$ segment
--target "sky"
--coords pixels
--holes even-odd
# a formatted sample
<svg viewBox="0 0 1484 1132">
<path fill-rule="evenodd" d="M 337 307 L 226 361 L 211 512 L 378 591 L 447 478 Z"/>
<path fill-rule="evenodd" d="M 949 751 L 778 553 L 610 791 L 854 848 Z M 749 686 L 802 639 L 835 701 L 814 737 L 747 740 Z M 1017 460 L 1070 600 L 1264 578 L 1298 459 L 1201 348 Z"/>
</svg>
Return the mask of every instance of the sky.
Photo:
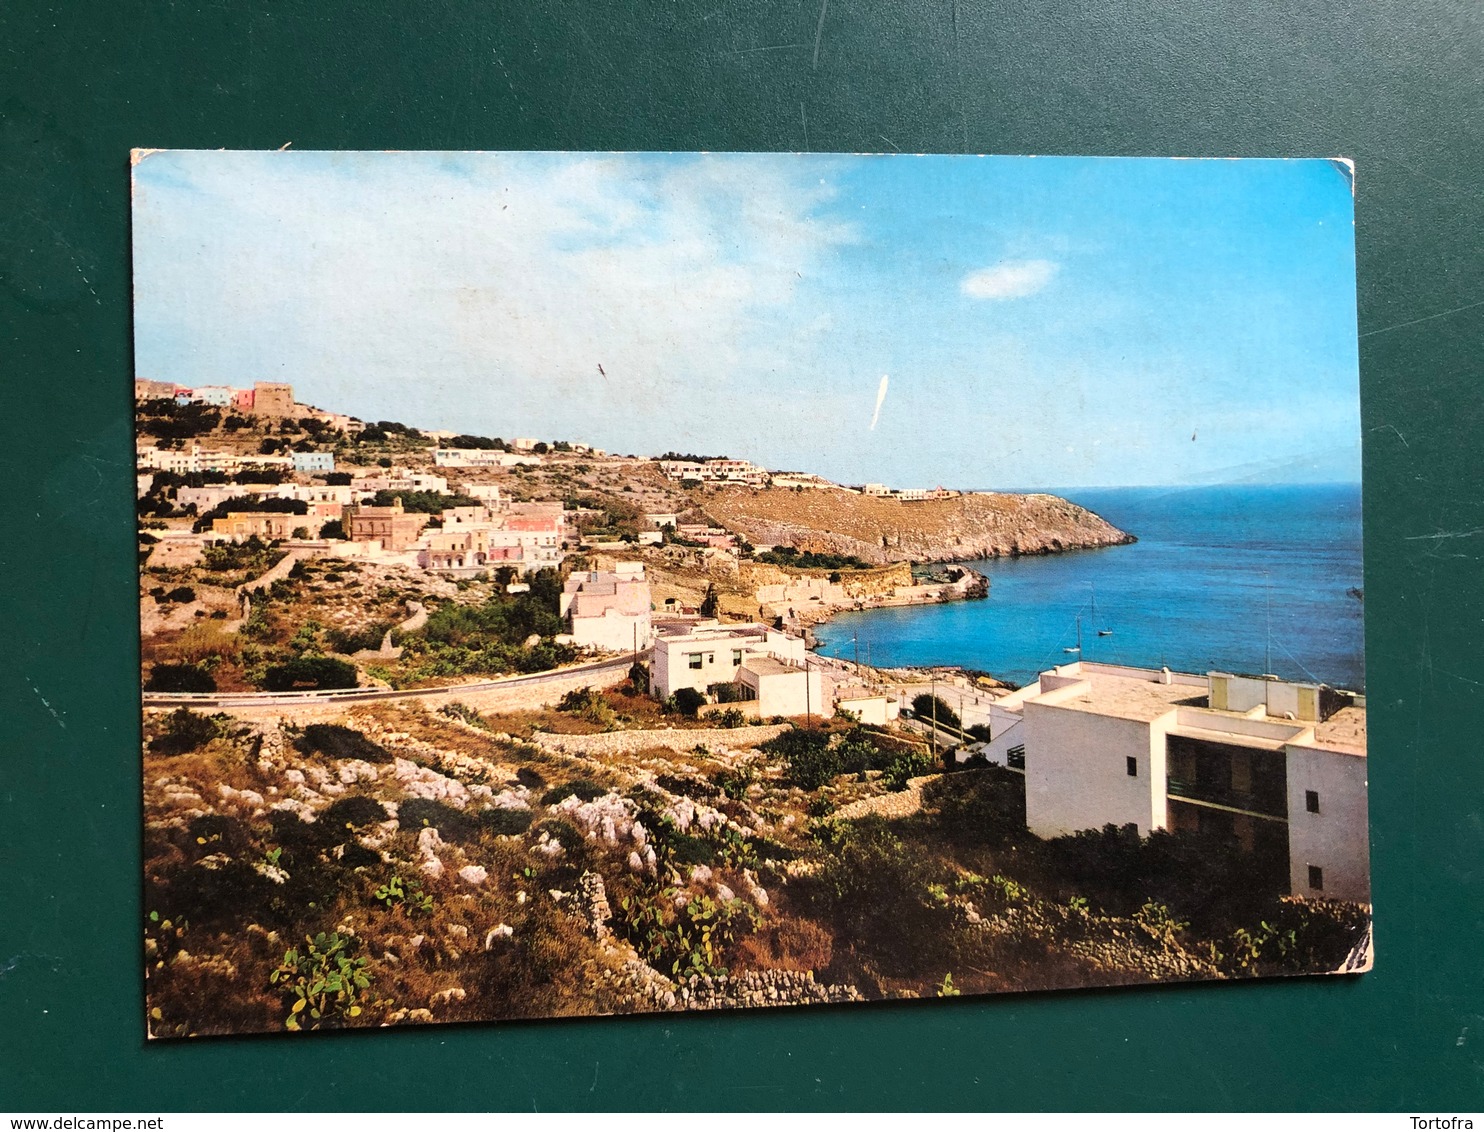
<svg viewBox="0 0 1484 1132">
<path fill-rule="evenodd" d="M 299 400 L 359 417 L 493 436 L 577 440 L 619 453 L 727 455 L 852 483 L 969 488 L 1358 481 L 1360 463 L 1353 208 L 1349 170 L 1333 161 L 742 154 L 376 153 L 156 151 L 135 162 L 133 207 L 136 375 L 188 385 L 291 381 Z"/>
</svg>

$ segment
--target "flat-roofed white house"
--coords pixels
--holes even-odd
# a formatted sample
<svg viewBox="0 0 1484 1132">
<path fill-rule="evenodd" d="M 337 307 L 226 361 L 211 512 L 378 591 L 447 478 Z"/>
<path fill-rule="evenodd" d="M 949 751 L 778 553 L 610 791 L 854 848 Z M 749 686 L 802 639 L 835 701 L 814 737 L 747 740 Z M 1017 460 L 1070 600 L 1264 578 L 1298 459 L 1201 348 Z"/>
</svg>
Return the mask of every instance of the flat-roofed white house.
<svg viewBox="0 0 1484 1132">
<path fill-rule="evenodd" d="M 1026 820 L 1031 833 L 1050 838 L 1110 825 L 1136 827 L 1141 837 L 1158 830 L 1202 832 L 1232 840 L 1248 851 L 1260 848 L 1287 854 L 1290 893 L 1369 903 L 1365 697 L 1324 686 L 1214 672 L 1204 676 L 1078 661 L 1041 674 L 1037 681 L 996 701 L 990 712 L 990 741 L 979 748 L 990 762 L 1025 772 Z"/>
<path fill-rule="evenodd" d="M 296 452 L 292 453 L 293 467 L 295 471 L 308 473 L 317 472 L 333 472 L 335 468 L 334 452 L 311 451 L 313 452 Z"/>
<path fill-rule="evenodd" d="M 841 685 L 834 689 L 834 707 L 836 712 L 848 712 L 863 724 L 884 726 L 898 718 L 900 707 L 894 698 L 859 685 Z"/>
<path fill-rule="evenodd" d="M 754 623 L 723 625 L 713 620 L 677 624 L 677 632 L 660 634 L 655 640 L 651 682 L 655 697 L 664 699 L 683 686 L 706 694 L 716 684 L 741 684 L 739 676 L 745 661 L 751 658 L 767 657 L 803 668 L 808 654 L 803 639 Z"/>
<path fill-rule="evenodd" d="M 809 714 L 832 715 L 834 710 L 823 703 L 821 674 L 819 669 L 767 655 L 745 657 L 738 670 L 737 681 L 748 693 L 747 700 L 751 713 L 763 718 L 778 716 L 791 717 Z"/>
<path fill-rule="evenodd" d="M 559 600 L 559 614 L 568 619 L 574 644 L 617 652 L 647 648 L 651 637 L 651 598 L 650 587 L 641 563 L 619 562 L 610 571 L 578 571 L 568 577 Z"/>
</svg>

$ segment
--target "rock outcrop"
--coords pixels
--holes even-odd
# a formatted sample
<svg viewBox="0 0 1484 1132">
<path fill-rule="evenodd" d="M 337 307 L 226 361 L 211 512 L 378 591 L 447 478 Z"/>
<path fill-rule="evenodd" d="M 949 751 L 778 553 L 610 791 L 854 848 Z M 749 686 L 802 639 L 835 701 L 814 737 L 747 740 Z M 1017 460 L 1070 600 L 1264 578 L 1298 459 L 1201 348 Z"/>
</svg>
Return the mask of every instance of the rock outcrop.
<svg viewBox="0 0 1484 1132">
<path fill-rule="evenodd" d="M 972 493 L 945 499 L 906 502 L 839 491 L 786 492 L 733 488 L 706 495 L 704 508 L 716 521 L 758 545 L 784 544 L 816 552 L 852 555 L 873 563 L 947 561 L 962 561 L 1121 545 L 1134 541 L 1134 537 L 1068 500 L 1047 494 Z"/>
</svg>

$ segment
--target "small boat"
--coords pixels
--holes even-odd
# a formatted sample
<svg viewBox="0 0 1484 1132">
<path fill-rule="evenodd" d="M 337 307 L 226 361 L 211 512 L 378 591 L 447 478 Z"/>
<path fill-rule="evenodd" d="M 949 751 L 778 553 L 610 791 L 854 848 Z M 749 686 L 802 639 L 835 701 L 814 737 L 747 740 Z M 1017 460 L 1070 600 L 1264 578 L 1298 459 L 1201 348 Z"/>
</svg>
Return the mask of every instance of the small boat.
<svg viewBox="0 0 1484 1132">
<path fill-rule="evenodd" d="M 1104 629 L 1096 631 L 1099 637 L 1107 637 L 1113 635 L 1113 630 L 1109 629 Z"/>
</svg>

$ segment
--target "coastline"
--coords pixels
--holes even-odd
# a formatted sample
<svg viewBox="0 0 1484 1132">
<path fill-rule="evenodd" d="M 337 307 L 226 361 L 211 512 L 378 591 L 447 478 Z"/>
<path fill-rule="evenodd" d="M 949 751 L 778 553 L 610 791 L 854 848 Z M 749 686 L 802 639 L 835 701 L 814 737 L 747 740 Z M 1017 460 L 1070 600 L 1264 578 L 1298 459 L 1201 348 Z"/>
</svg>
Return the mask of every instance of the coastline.
<svg viewBox="0 0 1484 1132">
<path fill-rule="evenodd" d="M 942 566 L 957 573 L 957 577 L 940 582 L 914 585 L 905 592 L 894 590 L 887 594 L 856 598 L 846 603 L 821 603 L 792 611 L 793 617 L 785 615 L 784 626 L 802 631 L 808 648 L 812 650 L 818 647 L 812 628 L 830 620 L 840 613 L 861 612 L 878 609 L 944 604 L 988 598 L 990 582 L 987 576 L 962 563 L 923 563 L 927 565 Z"/>
</svg>

